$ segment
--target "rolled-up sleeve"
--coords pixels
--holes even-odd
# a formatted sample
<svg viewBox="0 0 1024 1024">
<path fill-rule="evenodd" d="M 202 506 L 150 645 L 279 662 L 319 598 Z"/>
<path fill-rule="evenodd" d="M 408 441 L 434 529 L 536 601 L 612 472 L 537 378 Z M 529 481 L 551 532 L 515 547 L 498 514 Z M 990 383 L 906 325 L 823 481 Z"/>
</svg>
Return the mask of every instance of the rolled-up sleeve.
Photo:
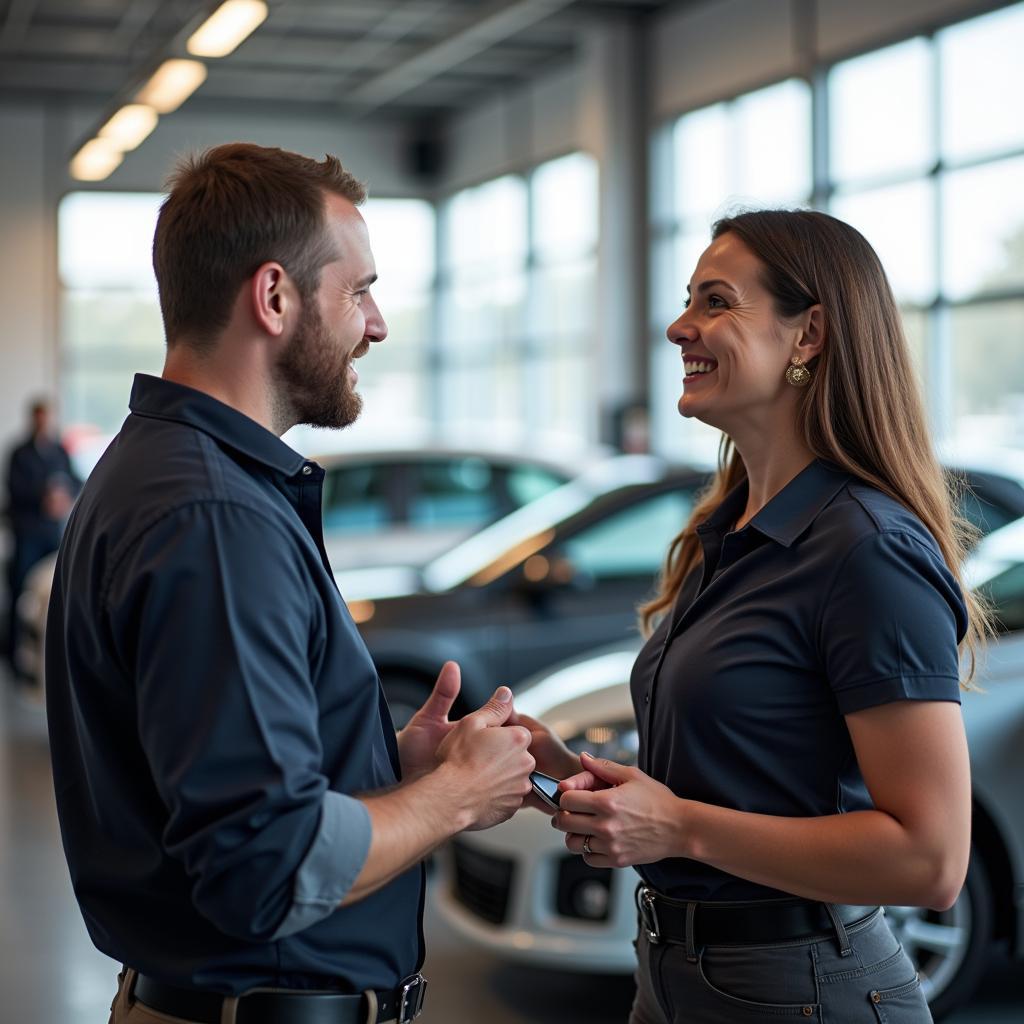
<svg viewBox="0 0 1024 1024">
<path fill-rule="evenodd" d="M 298 932 L 333 912 L 364 864 L 370 841 L 369 816 L 360 800 L 328 790 L 318 729 L 319 710 L 310 670 L 310 646 L 323 610 L 309 583 L 304 555 L 296 541 L 258 511 L 229 501 L 209 501 L 174 510 L 144 532 L 114 574 L 105 601 L 127 674 L 136 680 L 137 730 L 167 817 L 162 833 L 165 851 L 182 862 L 192 882 L 192 898 L 196 909 L 227 935 L 261 942 Z"/>
<path fill-rule="evenodd" d="M 840 563 L 821 613 L 819 640 L 824 668 L 840 711 L 844 714 L 899 700 L 932 700 L 959 701 L 959 660 L 957 646 L 967 627 L 967 613 L 960 588 L 933 543 L 903 531 L 873 533 L 858 542 Z"/>
</svg>

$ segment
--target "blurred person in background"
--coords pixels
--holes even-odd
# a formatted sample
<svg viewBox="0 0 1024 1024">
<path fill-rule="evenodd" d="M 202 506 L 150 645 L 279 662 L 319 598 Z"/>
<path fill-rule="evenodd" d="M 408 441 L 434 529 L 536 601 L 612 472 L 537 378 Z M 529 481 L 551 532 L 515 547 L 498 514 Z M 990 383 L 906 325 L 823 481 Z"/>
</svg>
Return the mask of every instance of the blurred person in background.
<svg viewBox="0 0 1024 1024">
<path fill-rule="evenodd" d="M 540 770 L 563 777 L 560 809 L 551 822 L 592 868 L 636 866 L 640 874 L 637 992 L 632 1024 L 694 1024 L 801 1017 L 840 1023 L 877 1019 L 896 1024 L 921 1024 L 931 1020 L 913 965 L 890 931 L 879 904 L 950 908 L 964 883 L 970 847 L 971 800 L 968 755 L 960 708 L 962 649 L 970 685 L 975 651 L 990 630 L 989 613 L 961 582 L 969 529 L 958 521 L 932 448 L 896 304 L 877 256 L 859 232 L 830 216 L 812 211 L 753 211 L 720 220 L 688 286 L 685 311 L 667 330 L 685 369 L 679 411 L 724 431 L 720 472 L 671 546 L 657 596 L 640 611 L 650 635 L 633 668 L 631 690 L 640 736 L 638 766 L 628 767 L 582 755 L 580 767 L 546 727 L 526 716 Z"/>
<path fill-rule="evenodd" d="M 153 257 L 168 348 L 162 376 L 136 376 L 126 422 L 92 473 L 72 514 L 58 560 L 46 636 L 46 692 L 58 815 L 75 892 L 95 946 L 124 965 L 111 1013 L 114 1024 L 178 1020 L 216 1024 L 238 1021 L 356 1024 L 412 1020 L 423 1002 L 423 857 L 460 829 L 489 827 L 513 814 L 530 788 L 529 732 L 506 723 L 513 707 L 507 686 L 456 724 L 446 718 L 461 688 L 457 664 L 445 664 L 430 698 L 396 738 L 376 670 L 335 583 L 323 545 L 321 507 L 324 470 L 286 445 L 280 435 L 296 424 L 339 429 L 352 423 L 362 409 L 353 362 L 385 339 L 388 330 L 370 291 L 377 274 L 360 205 L 366 190 L 333 156 L 317 162 L 285 151 L 238 143 L 218 147 L 179 166 L 157 221 Z"/>
<path fill-rule="evenodd" d="M 8 567 L 9 600 L 6 651 L 15 680 L 24 677 L 18 662 L 18 624 L 17 605 L 29 572 L 38 561 L 58 549 L 65 523 L 80 487 L 67 452 L 56 437 L 50 402 L 40 397 L 29 406 L 29 434 L 11 451 L 7 474 L 7 512 L 12 534 L 12 549 Z"/>
</svg>

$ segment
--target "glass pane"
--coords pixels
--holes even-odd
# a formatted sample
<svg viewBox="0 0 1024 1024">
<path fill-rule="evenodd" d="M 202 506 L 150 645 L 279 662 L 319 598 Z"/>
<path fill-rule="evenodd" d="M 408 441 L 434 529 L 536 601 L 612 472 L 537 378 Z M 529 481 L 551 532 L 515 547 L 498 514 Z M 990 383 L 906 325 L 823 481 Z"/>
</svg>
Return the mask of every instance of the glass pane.
<svg viewBox="0 0 1024 1024">
<path fill-rule="evenodd" d="M 116 367 L 130 364 L 138 353 L 150 361 L 162 362 L 165 350 L 162 321 L 157 300 L 153 294 L 127 291 L 89 291 L 65 291 L 62 303 L 62 334 L 64 353 L 72 356 L 79 365 L 85 360 L 95 365 L 102 363 Z"/>
<path fill-rule="evenodd" d="M 447 348 L 461 347 L 478 353 L 500 348 L 503 342 L 519 342 L 523 336 L 526 292 L 526 275 L 520 272 L 501 275 L 496 273 L 487 280 L 480 280 L 473 275 L 456 274 L 451 287 L 442 303 L 441 311 L 444 322 L 441 345 Z"/>
<path fill-rule="evenodd" d="M 920 393 L 923 398 L 925 391 L 928 327 L 928 314 L 924 311 L 903 308 L 901 314 L 905 337 L 907 342 Z"/>
<path fill-rule="evenodd" d="M 596 266 L 593 259 L 580 263 L 546 266 L 535 271 L 532 311 L 534 317 L 533 332 L 546 345 L 551 337 L 578 337 L 590 333 L 594 328 L 596 305 Z"/>
<path fill-rule="evenodd" d="M 943 156 L 954 160 L 995 152 L 1024 144 L 1024 117 L 1021 112 L 1021 98 L 1024 94 L 1024 4 L 1015 4 L 1009 8 L 954 26 L 938 35 L 942 77 L 942 134 Z"/>
<path fill-rule="evenodd" d="M 118 431 L 129 412 L 128 403 L 135 372 L 160 373 L 163 359 L 161 354 L 152 365 L 140 364 L 117 369 L 83 367 L 65 370 L 62 383 L 62 407 L 67 429 L 89 426 L 101 435 L 110 436 Z"/>
<path fill-rule="evenodd" d="M 326 532 L 372 532 L 388 523 L 392 518 L 387 491 L 387 487 L 393 468 L 385 462 L 381 465 L 367 465 L 328 469 L 325 476 L 323 495 L 323 525 Z"/>
<path fill-rule="evenodd" d="M 531 177 L 533 226 L 533 242 L 538 255 L 545 260 L 556 260 L 573 257 L 591 250 L 597 244 L 598 222 L 598 174 L 596 161 L 587 154 L 576 153 L 538 166 Z"/>
<path fill-rule="evenodd" d="M 829 125 L 832 179 L 838 183 L 927 169 L 934 161 L 931 73 L 931 52 L 927 40 L 918 38 L 837 64 L 829 74 Z"/>
<path fill-rule="evenodd" d="M 677 215 L 681 218 L 708 217 L 720 206 L 730 190 L 729 116 L 727 104 L 720 103 L 684 116 L 677 121 L 673 134 L 674 172 Z"/>
<path fill-rule="evenodd" d="M 848 195 L 838 194 L 832 200 L 831 213 L 860 230 L 878 253 L 898 301 L 927 305 L 934 298 L 936 286 L 935 252 L 936 240 L 933 185 L 930 178 L 905 184 Z"/>
<path fill-rule="evenodd" d="M 596 428 L 594 403 L 592 399 L 595 389 L 593 374 L 594 362 L 589 348 L 557 351 L 542 348 L 541 355 L 530 360 L 527 366 L 530 420 L 539 435 L 544 435 L 552 441 L 570 447 L 593 436 Z"/>
<path fill-rule="evenodd" d="M 410 504 L 409 517 L 411 525 L 427 527 L 444 525 L 473 526 L 482 525 L 493 520 L 499 513 L 498 501 L 492 481 L 493 471 L 487 462 L 479 458 L 450 460 L 422 464 L 416 468 L 417 484 Z"/>
<path fill-rule="evenodd" d="M 467 274 L 484 277 L 493 272 L 496 267 L 518 266 L 525 261 L 527 245 L 527 202 L 526 185 L 521 177 L 509 175 L 458 193 L 450 201 L 447 207 L 448 233 L 444 259 L 446 266 L 462 268 Z"/>
<path fill-rule="evenodd" d="M 156 283 L 152 268 L 152 246 L 157 217 L 163 196 L 157 193 L 71 192 L 61 200 L 58 211 L 58 258 L 61 281 L 67 287 L 99 288 L 110 287 L 140 289 L 156 295 Z"/>
<path fill-rule="evenodd" d="M 734 109 L 738 140 L 738 176 L 733 190 L 763 206 L 805 201 L 811 194 L 811 94 L 808 84 L 799 80 L 790 80 L 746 95 L 736 101 Z"/>
<path fill-rule="evenodd" d="M 675 491 L 658 495 L 630 507 L 583 531 L 565 544 L 565 554 L 576 572 L 594 578 L 656 575 L 663 564 L 670 542 L 686 524 L 693 507 L 693 494 L 688 491 Z"/>
<path fill-rule="evenodd" d="M 956 308 L 951 313 L 952 348 L 955 367 L 954 439 L 959 444 L 981 447 L 1002 446 L 1024 446 L 1024 339 L 1024 300 L 972 305 Z"/>
<path fill-rule="evenodd" d="M 1024 286 L 1024 158 L 1015 158 L 948 174 L 941 181 L 942 206 L 945 235 L 943 242 L 943 287 L 953 297 L 964 297 L 984 290 Z"/>
<path fill-rule="evenodd" d="M 499 350 L 494 357 L 483 362 L 466 364 L 452 363 L 447 366 L 441 378 L 441 404 L 444 429 L 457 437 L 468 431 L 485 429 L 488 440 L 518 439 L 523 426 L 520 362 L 509 353 Z"/>
<path fill-rule="evenodd" d="M 435 260 L 435 216 L 433 206 L 422 199 L 371 199 L 360 209 L 367 225 L 380 280 L 373 286 L 374 295 L 380 303 L 388 292 L 392 278 L 402 286 L 391 290 L 398 292 L 407 287 L 413 287 L 421 290 L 430 286 L 434 278 Z"/>
<path fill-rule="evenodd" d="M 510 497 L 517 507 L 528 503 L 538 498 L 564 483 L 564 479 L 537 467 L 524 465 L 510 467 L 507 474 L 506 486 Z"/>
</svg>

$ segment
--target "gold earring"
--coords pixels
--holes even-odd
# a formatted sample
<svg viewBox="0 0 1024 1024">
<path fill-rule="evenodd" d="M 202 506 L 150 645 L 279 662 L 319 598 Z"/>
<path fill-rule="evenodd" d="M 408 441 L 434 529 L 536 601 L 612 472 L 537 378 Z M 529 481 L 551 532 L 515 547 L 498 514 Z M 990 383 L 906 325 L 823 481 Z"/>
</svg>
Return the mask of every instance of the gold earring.
<svg viewBox="0 0 1024 1024">
<path fill-rule="evenodd" d="M 807 367 L 803 365 L 803 360 L 797 356 L 791 358 L 791 365 L 785 370 L 785 379 L 791 385 L 798 388 L 806 387 L 811 382 L 812 376 L 811 372 Z"/>
</svg>

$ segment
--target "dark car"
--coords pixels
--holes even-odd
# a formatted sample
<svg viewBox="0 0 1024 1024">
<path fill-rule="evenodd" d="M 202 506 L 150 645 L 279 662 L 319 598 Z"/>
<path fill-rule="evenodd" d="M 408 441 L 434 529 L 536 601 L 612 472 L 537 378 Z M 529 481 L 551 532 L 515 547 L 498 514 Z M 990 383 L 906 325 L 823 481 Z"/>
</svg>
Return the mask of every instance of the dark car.
<svg viewBox="0 0 1024 1024">
<path fill-rule="evenodd" d="M 500 683 L 512 684 L 558 661 L 637 634 L 636 606 L 650 595 L 669 544 L 689 518 L 696 497 L 709 478 L 706 471 L 669 464 L 649 456 L 623 456 L 601 464 L 464 541 L 423 568 L 341 576 L 339 583 L 378 667 L 398 728 L 422 702 L 444 660 L 457 660 L 464 678 L 460 711 L 480 705 Z M 1024 515 L 1024 486 L 1007 477 L 960 468 L 947 471 L 957 478 L 960 511 L 984 534 Z"/>
</svg>

